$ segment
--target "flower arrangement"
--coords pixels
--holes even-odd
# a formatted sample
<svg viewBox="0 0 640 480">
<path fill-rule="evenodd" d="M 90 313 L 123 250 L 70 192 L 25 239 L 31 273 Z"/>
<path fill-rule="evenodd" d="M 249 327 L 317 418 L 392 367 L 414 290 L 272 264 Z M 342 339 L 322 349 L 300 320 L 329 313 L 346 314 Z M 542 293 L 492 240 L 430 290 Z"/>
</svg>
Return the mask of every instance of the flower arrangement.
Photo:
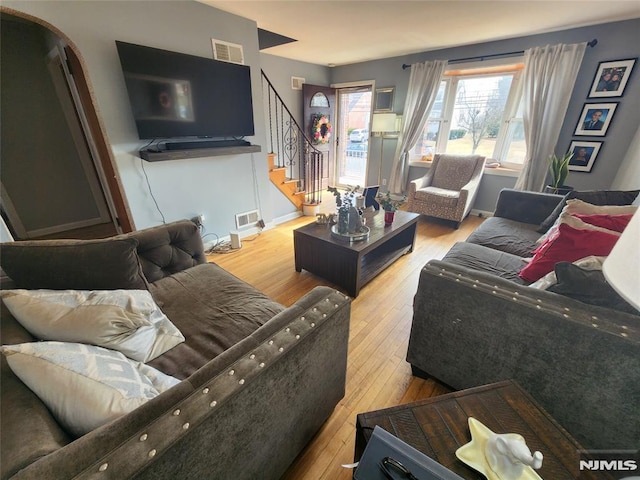
<svg viewBox="0 0 640 480">
<path fill-rule="evenodd" d="M 352 188 L 348 188 L 343 194 L 335 187 L 330 186 L 326 189 L 330 192 L 335 196 L 336 200 L 336 204 L 338 212 L 348 212 L 352 205 L 356 194 L 360 187 L 358 186 Z"/>
<path fill-rule="evenodd" d="M 328 119 L 326 115 L 322 114 L 314 114 L 314 120 L 312 130 L 313 140 L 314 144 L 324 144 L 328 143 L 332 130 L 332 126 Z"/>
<path fill-rule="evenodd" d="M 376 199 L 382 207 L 384 211 L 389 212 L 394 212 L 398 210 L 398 208 L 404 204 L 406 200 L 406 196 L 399 199 L 393 199 L 391 196 L 389 191 L 384 195 L 380 193 L 377 195 Z"/>
</svg>

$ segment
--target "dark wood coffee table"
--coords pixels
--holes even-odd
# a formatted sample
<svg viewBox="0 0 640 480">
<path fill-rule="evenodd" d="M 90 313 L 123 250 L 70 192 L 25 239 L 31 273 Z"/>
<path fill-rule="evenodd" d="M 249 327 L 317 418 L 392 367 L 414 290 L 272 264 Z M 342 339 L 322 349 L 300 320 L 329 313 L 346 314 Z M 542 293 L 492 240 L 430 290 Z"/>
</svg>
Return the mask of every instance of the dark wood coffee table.
<svg viewBox="0 0 640 480">
<path fill-rule="evenodd" d="M 382 210 L 369 219 L 367 225 L 370 229 L 368 240 L 352 242 L 337 239 L 332 236 L 330 225 L 319 225 L 314 222 L 294 230 L 295 269 L 299 272 L 304 269 L 327 280 L 344 289 L 351 297 L 356 297 L 362 287 L 401 256 L 412 251 L 415 242 L 416 226 L 419 214 L 400 211 L 396 212 L 394 222 L 389 226 L 384 226 L 384 214 Z"/>
<path fill-rule="evenodd" d="M 484 479 L 485 477 L 456 458 L 455 451 L 471 440 L 468 424 L 468 417 L 472 416 L 496 433 L 519 433 L 524 437 L 531 451 L 540 451 L 544 454 L 543 467 L 536 472 L 545 480 L 602 479 L 612 478 L 601 472 L 579 471 L 579 452 L 582 448 L 551 416 L 544 411 L 526 391 L 511 380 L 421 400 L 413 403 L 357 415 L 356 432 L 355 461 L 359 460 L 375 426 L 378 425 L 459 475 L 466 479 Z"/>
</svg>

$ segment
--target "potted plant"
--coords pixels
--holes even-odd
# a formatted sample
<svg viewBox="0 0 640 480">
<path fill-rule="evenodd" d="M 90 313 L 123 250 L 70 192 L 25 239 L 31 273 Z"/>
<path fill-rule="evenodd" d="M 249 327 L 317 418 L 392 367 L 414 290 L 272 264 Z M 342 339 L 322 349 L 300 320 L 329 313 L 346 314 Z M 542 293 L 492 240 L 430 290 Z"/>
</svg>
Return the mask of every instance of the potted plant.
<svg viewBox="0 0 640 480">
<path fill-rule="evenodd" d="M 349 218 L 351 209 L 353 206 L 354 201 L 357 192 L 360 187 L 358 186 L 348 189 L 342 193 L 335 187 L 330 186 L 326 189 L 335 196 L 338 215 L 338 233 L 343 234 L 347 234 L 349 230 Z"/>
<path fill-rule="evenodd" d="M 552 180 L 552 184 L 548 185 L 545 191 L 549 193 L 566 194 L 574 188 L 563 184 L 568 174 L 568 166 L 570 161 L 573 156 L 573 152 L 567 152 L 562 157 L 558 157 L 555 153 L 549 156 L 548 160 L 550 173 Z"/>
<path fill-rule="evenodd" d="M 404 204 L 406 200 L 406 196 L 399 199 L 393 199 L 389 191 L 387 191 L 386 194 L 378 194 L 376 199 L 381 206 L 385 213 L 385 225 L 391 225 L 393 221 L 396 212 L 400 206 Z"/>
</svg>

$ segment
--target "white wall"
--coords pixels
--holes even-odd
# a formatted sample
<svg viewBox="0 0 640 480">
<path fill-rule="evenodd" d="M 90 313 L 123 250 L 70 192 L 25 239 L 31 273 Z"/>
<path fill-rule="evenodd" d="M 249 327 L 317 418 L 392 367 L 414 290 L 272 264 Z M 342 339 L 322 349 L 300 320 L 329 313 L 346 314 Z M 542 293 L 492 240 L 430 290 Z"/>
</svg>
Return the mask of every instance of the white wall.
<svg viewBox="0 0 640 480">
<path fill-rule="evenodd" d="M 64 32 L 78 48 L 88 68 L 88 74 L 116 161 L 135 224 L 138 229 L 163 222 L 147 186 L 146 173 L 155 199 L 167 222 L 204 213 L 206 231 L 223 237 L 235 228 L 235 214 L 258 208 L 258 197 L 261 201 L 262 218 L 268 223 L 272 221 L 271 192 L 267 169 L 264 118 L 261 97 L 260 61 L 256 23 L 196 2 L 174 1 L 129 1 L 123 2 L 99 1 L 29 1 L 3 0 L 3 5 L 44 20 Z M 243 45 L 246 64 L 251 66 L 255 128 L 255 136 L 246 139 L 263 147 L 261 153 L 148 163 L 143 163 L 135 154 L 145 142 L 138 140 L 115 45 L 116 40 L 212 58 L 211 37 Z M 258 194 L 254 186 L 252 159 L 255 165 Z"/>
<path fill-rule="evenodd" d="M 612 184 L 612 189 L 617 190 L 631 190 L 640 189 L 640 127 L 639 127 L 624 158 L 616 176 Z"/>
</svg>

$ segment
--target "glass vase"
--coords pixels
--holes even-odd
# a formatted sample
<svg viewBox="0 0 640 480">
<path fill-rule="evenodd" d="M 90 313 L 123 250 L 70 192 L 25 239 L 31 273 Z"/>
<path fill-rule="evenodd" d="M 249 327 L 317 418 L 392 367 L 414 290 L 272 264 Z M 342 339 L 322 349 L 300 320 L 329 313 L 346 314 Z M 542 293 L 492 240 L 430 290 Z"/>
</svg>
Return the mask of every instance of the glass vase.
<svg viewBox="0 0 640 480">
<path fill-rule="evenodd" d="M 338 210 L 338 215 L 337 230 L 339 234 L 344 235 L 348 235 L 349 225 L 349 210 Z"/>
</svg>

